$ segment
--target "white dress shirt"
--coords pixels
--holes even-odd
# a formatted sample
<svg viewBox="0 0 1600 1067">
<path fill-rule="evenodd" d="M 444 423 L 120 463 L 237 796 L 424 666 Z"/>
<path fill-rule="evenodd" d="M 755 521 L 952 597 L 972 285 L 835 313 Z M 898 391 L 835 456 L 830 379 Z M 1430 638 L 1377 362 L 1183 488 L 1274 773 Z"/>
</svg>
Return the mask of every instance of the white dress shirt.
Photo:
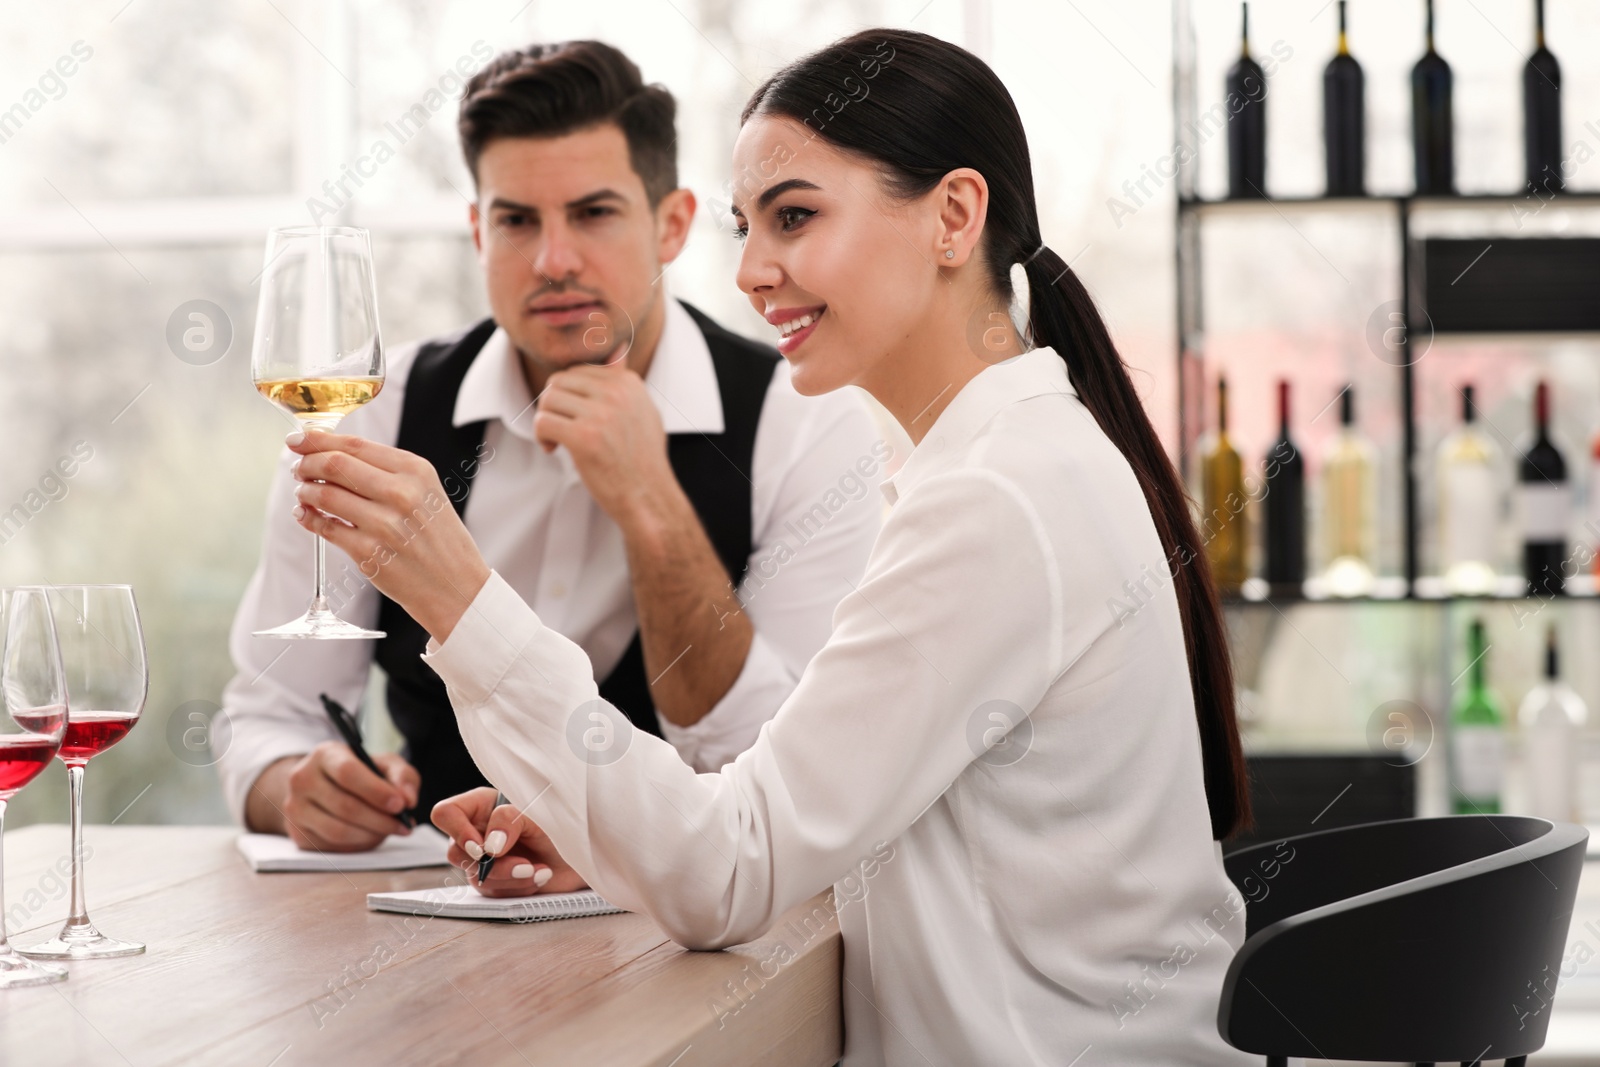
<svg viewBox="0 0 1600 1067">
<path fill-rule="evenodd" d="M 1077 399 L 1057 352 L 1044 347 L 986 369 L 961 390 L 883 490 L 893 504 L 858 587 L 837 605 L 830 638 L 752 747 L 716 773 L 695 773 L 666 743 L 620 723 L 604 745 L 590 741 L 604 714 L 584 651 L 549 626 L 500 574 L 493 575 L 443 644 L 430 640 L 425 658 L 446 682 L 465 743 L 487 776 L 546 830 L 566 860 L 612 902 L 651 915 L 680 944 L 711 949 L 755 939 L 784 911 L 832 884 L 844 938 L 845 1066 L 954 1064 L 1247 1064 L 1256 1060 L 1224 1045 L 1215 1025 L 1221 981 L 1245 931 L 1244 901 L 1227 878 L 1210 826 L 1181 619 L 1151 514 L 1129 465 Z M 1143 590 L 1131 612 L 1128 582 Z"/>
<path fill-rule="evenodd" d="M 745 749 L 794 687 L 802 670 L 826 639 L 833 607 L 858 581 L 883 513 L 876 487 L 891 454 L 859 393 L 803 398 L 790 386 L 788 365 L 779 359 L 765 397 L 752 455 L 752 554 L 739 594 L 755 633 L 744 666 L 727 695 L 689 728 L 658 720 L 685 762 L 698 769 L 713 771 Z M 503 330 L 494 332 L 462 381 L 452 418 L 456 426 L 487 418 L 486 439 L 463 519 L 490 566 L 553 627 L 584 651 L 597 679 L 607 677 L 638 629 L 622 533 L 584 488 L 565 447 L 547 455 L 532 435 L 533 400 L 518 357 Z M 224 690 L 223 704 L 231 734 L 218 765 L 227 802 L 241 823 L 248 790 L 268 764 L 338 737 L 316 698 L 321 691 L 354 708 L 366 688 L 375 645 L 368 641 L 284 641 L 251 636 L 303 613 L 312 589 L 312 537 L 293 520 L 292 454 L 286 448 L 271 486 L 261 559 L 236 615 L 229 644 L 237 673 Z M 645 379 L 667 433 L 722 433 L 723 413 L 712 356 L 701 330 L 678 301 L 667 297 L 664 328 Z M 345 419 L 339 431 L 391 444 L 397 439 L 407 381 L 416 345 L 389 354 L 387 382 L 377 398 Z M 346 620 L 372 628 L 377 622 L 379 595 L 344 552 L 328 546 L 328 592 L 334 608 Z"/>
</svg>

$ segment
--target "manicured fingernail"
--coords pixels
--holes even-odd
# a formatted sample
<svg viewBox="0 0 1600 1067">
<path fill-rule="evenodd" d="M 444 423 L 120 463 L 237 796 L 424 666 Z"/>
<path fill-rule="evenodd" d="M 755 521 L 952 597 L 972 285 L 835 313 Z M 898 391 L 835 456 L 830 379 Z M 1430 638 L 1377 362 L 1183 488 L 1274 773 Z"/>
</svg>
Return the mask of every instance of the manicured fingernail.
<svg viewBox="0 0 1600 1067">
<path fill-rule="evenodd" d="M 534 883 L 536 887 L 541 888 L 547 884 L 553 876 L 553 869 L 546 867 L 540 869 L 534 876 Z"/>
<path fill-rule="evenodd" d="M 299 430 L 293 430 L 284 438 L 287 445 L 294 446 L 301 444 L 304 440 L 304 432 Z"/>
<path fill-rule="evenodd" d="M 522 879 L 531 877 L 534 872 L 533 864 L 525 862 L 516 864 L 511 871 L 511 877 L 517 879 Z"/>
<path fill-rule="evenodd" d="M 295 520 L 301 520 L 305 517 L 306 509 L 302 506 L 298 504 L 292 509 L 292 514 Z"/>
<path fill-rule="evenodd" d="M 487 853 L 498 855 L 505 846 L 506 842 L 506 833 L 501 830 L 495 830 L 488 834 L 484 843 L 484 848 Z"/>
<path fill-rule="evenodd" d="M 303 456 L 302 458 L 298 458 L 291 464 L 291 474 L 297 476 L 303 462 Z"/>
<path fill-rule="evenodd" d="M 463 845 L 464 851 L 475 861 L 481 859 L 484 853 L 483 848 L 475 841 L 468 840 Z"/>
</svg>

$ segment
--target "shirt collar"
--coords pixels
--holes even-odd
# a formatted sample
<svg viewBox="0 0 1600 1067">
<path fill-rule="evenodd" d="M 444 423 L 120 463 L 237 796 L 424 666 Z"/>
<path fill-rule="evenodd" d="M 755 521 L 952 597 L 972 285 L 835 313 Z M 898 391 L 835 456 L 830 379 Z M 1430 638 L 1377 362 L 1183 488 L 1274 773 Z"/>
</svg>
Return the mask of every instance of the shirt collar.
<svg viewBox="0 0 1600 1067">
<path fill-rule="evenodd" d="M 663 329 L 645 379 L 667 434 L 682 433 L 723 434 L 725 427 L 719 388 L 710 350 L 703 333 L 683 305 L 663 292 L 666 305 Z M 456 426 L 498 418 L 512 433 L 532 441 L 533 399 L 519 359 L 504 329 L 497 328 L 468 368 L 458 393 L 452 421 Z"/>
<path fill-rule="evenodd" d="M 896 473 L 883 481 L 880 488 L 891 505 L 921 481 L 952 465 L 968 445 L 1005 407 L 1036 396 L 1055 394 L 1075 396 L 1063 358 L 1051 347 L 1043 346 L 988 367 L 969 381 L 944 409 Z"/>
</svg>

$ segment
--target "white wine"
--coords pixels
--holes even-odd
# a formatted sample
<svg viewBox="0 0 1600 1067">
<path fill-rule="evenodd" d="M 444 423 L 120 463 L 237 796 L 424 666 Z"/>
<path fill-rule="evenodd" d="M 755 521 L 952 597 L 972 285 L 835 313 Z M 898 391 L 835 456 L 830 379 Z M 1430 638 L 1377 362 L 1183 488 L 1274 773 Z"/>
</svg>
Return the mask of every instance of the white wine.
<svg viewBox="0 0 1600 1067">
<path fill-rule="evenodd" d="M 1478 430 L 1473 385 L 1462 385 L 1462 424 L 1442 443 L 1439 452 L 1439 496 L 1438 511 L 1444 580 L 1450 592 L 1459 595 L 1484 595 L 1492 592 L 1496 585 L 1495 540 L 1501 503 L 1496 471 L 1497 456 L 1493 442 Z"/>
<path fill-rule="evenodd" d="M 1324 579 L 1335 596 L 1362 596 L 1371 592 L 1375 571 L 1375 449 L 1356 429 L 1352 386 L 1347 386 L 1341 393 L 1341 429 L 1322 465 L 1323 509 L 1323 551 L 1326 564 Z"/>
<path fill-rule="evenodd" d="M 1556 630 L 1553 625 L 1548 628 L 1544 682 L 1531 690 L 1521 703 L 1518 714 L 1522 736 L 1525 776 L 1528 786 L 1529 814 L 1554 821 L 1583 822 L 1583 812 L 1580 791 L 1579 759 L 1582 729 L 1587 719 L 1587 709 L 1581 697 L 1560 678 Z"/>
<path fill-rule="evenodd" d="M 382 377 L 344 377 L 340 378 L 294 378 L 261 380 L 256 383 L 257 390 L 264 397 L 307 424 L 334 423 L 377 396 L 383 385 Z"/>
<path fill-rule="evenodd" d="M 1205 511 L 1201 524 L 1205 550 L 1216 586 L 1223 595 L 1237 595 L 1247 577 L 1247 529 L 1244 511 L 1246 498 L 1241 457 L 1230 441 L 1227 430 L 1227 387 L 1225 378 L 1219 378 L 1217 390 L 1218 400 L 1218 422 L 1216 436 L 1202 459 L 1202 500 Z"/>
</svg>

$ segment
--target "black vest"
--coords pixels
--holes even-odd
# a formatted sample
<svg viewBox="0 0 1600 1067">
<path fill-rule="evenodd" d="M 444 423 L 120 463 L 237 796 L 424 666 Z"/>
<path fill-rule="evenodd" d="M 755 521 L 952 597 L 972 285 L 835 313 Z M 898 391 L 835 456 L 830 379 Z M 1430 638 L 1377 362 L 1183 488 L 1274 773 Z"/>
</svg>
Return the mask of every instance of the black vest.
<svg viewBox="0 0 1600 1067">
<path fill-rule="evenodd" d="M 735 588 L 743 578 L 752 548 L 751 488 L 753 447 L 762 406 L 778 356 L 775 350 L 729 332 L 685 302 L 710 349 L 723 410 L 724 433 L 716 435 L 678 433 L 667 436 L 670 465 Z M 394 601 L 382 596 L 377 627 L 388 635 L 377 642 L 375 660 L 386 672 L 389 715 L 406 740 L 403 753 L 421 775 L 419 807 L 425 813 L 439 800 L 487 783 L 466 750 L 442 681 L 421 659 L 429 635 Z M 487 422 L 452 425 L 457 396 L 467 369 L 497 327 L 490 318 L 457 335 L 421 345 L 407 381 L 397 446 L 432 461 L 458 514 L 463 514 L 483 450 Z M 600 685 L 600 695 L 625 713 L 635 726 L 660 736 L 637 632 L 620 661 Z"/>
</svg>

